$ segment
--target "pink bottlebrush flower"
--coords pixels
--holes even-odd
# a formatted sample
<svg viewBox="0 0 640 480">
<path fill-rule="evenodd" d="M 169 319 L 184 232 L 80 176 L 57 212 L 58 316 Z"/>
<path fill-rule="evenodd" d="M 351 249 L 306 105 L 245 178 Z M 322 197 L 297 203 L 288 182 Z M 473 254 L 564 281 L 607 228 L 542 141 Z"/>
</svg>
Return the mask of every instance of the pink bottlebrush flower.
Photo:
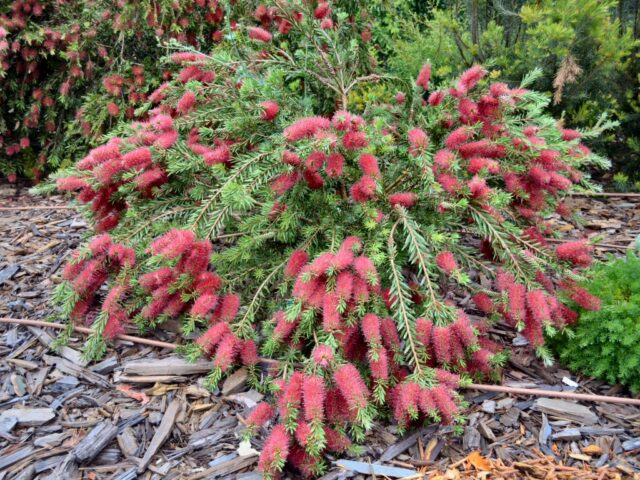
<svg viewBox="0 0 640 480">
<path fill-rule="evenodd" d="M 313 296 L 317 289 L 323 286 L 325 282 L 320 278 L 316 277 L 312 278 L 308 281 L 304 281 L 304 274 L 310 271 L 308 267 L 303 267 L 294 285 L 292 293 L 293 296 L 301 300 L 308 302 L 311 297 Z"/>
<path fill-rule="evenodd" d="M 507 288 L 508 296 L 509 315 L 517 321 L 524 320 L 525 314 L 525 303 L 526 287 L 522 284 L 518 283 L 514 283 Z"/>
<path fill-rule="evenodd" d="M 439 384 L 441 384 L 448 388 L 452 390 L 459 388 L 460 380 L 460 376 L 445 370 L 439 369 L 435 369 L 436 374 L 435 377 Z"/>
<path fill-rule="evenodd" d="M 152 162 L 152 157 L 151 152 L 147 147 L 142 147 L 129 152 L 122 156 L 121 162 L 123 170 L 141 169 L 148 168 Z"/>
<path fill-rule="evenodd" d="M 122 298 L 127 291 L 128 287 L 123 285 L 115 285 L 109 292 L 105 297 L 102 305 L 101 310 L 105 312 L 113 313 L 122 308 L 117 304 Z"/>
<path fill-rule="evenodd" d="M 215 308 L 217 304 L 219 299 L 217 295 L 210 293 L 206 293 L 199 296 L 192 306 L 190 310 L 190 315 L 197 317 L 203 318 L 211 311 Z"/>
<path fill-rule="evenodd" d="M 336 285 L 335 292 L 339 299 L 343 301 L 348 302 L 351 298 L 353 290 L 353 275 L 349 272 L 343 271 L 338 274 L 336 281 Z"/>
<path fill-rule="evenodd" d="M 555 289 L 554 285 L 551 279 L 541 271 L 537 271 L 535 277 L 536 281 L 548 292 L 546 293 L 553 294 L 555 290 Z"/>
<path fill-rule="evenodd" d="M 183 312 L 187 305 L 183 300 L 180 294 L 176 293 L 169 298 L 166 304 L 162 313 L 170 318 L 174 318 L 178 316 Z"/>
<path fill-rule="evenodd" d="M 375 156 L 371 154 L 365 153 L 360 156 L 359 161 L 359 166 L 363 174 L 375 178 L 380 178 L 380 171 L 378 166 L 378 162 Z"/>
<path fill-rule="evenodd" d="M 281 196 L 296 185 L 300 178 L 299 172 L 291 172 L 282 174 L 272 181 L 271 185 L 271 189 L 276 196 Z"/>
<path fill-rule="evenodd" d="M 157 147 L 161 149 L 167 149 L 174 145 L 178 138 L 178 132 L 174 130 L 170 130 L 163 133 L 155 139 L 154 144 Z"/>
<path fill-rule="evenodd" d="M 312 434 L 310 424 L 304 421 L 298 421 L 296 429 L 294 435 L 297 441 L 302 447 L 306 447 L 308 443 L 308 440 Z"/>
<path fill-rule="evenodd" d="M 206 270 L 209 263 L 209 258 L 211 255 L 212 246 L 210 242 L 206 241 L 202 241 L 200 242 L 195 242 L 190 251 L 185 253 L 180 260 L 180 262 L 176 265 L 176 269 L 182 273 L 186 273 L 194 277 L 200 273 Z"/>
<path fill-rule="evenodd" d="M 432 332 L 433 352 L 436 361 L 441 364 L 451 363 L 452 357 L 450 345 L 451 343 L 451 332 L 449 327 L 434 327 Z"/>
<path fill-rule="evenodd" d="M 296 153 L 286 150 L 283 153 L 282 159 L 283 163 L 296 167 L 300 165 L 301 163 L 301 159 Z"/>
<path fill-rule="evenodd" d="M 437 411 L 437 409 L 433 395 L 431 389 L 422 389 L 419 396 L 418 401 L 418 405 L 421 412 L 426 415 L 429 415 Z"/>
<path fill-rule="evenodd" d="M 472 125 L 476 123 L 479 119 L 479 108 L 478 104 L 467 98 L 461 98 L 458 104 L 458 110 L 460 122 L 467 125 Z"/>
<path fill-rule="evenodd" d="M 386 348 L 392 351 L 397 351 L 400 347 L 400 340 L 398 332 L 395 323 L 391 317 L 387 317 L 381 320 L 381 334 L 383 343 Z"/>
<path fill-rule="evenodd" d="M 302 403 L 302 388 L 304 377 L 305 376 L 301 373 L 297 371 L 291 375 L 288 382 L 283 387 L 279 398 L 278 399 L 278 408 L 280 416 L 284 419 L 287 419 L 295 413 L 298 414 L 293 410 L 299 410 Z"/>
<path fill-rule="evenodd" d="M 364 256 L 359 256 L 354 259 L 353 264 L 353 268 L 356 273 L 366 282 L 371 285 L 378 285 L 378 278 L 377 271 L 372 261 L 368 257 Z"/>
<path fill-rule="evenodd" d="M 560 282 L 560 287 L 569 297 L 572 300 L 581 307 L 587 310 L 596 311 L 601 308 L 601 301 L 599 298 L 592 295 L 585 289 L 581 287 L 571 280 L 564 280 Z"/>
<path fill-rule="evenodd" d="M 492 353 L 490 351 L 483 348 L 472 353 L 468 368 L 471 373 L 478 372 L 484 375 L 490 375 L 494 370 L 491 364 Z"/>
<path fill-rule="evenodd" d="M 380 345 L 381 341 L 381 323 L 379 318 L 376 314 L 369 313 L 364 316 L 361 320 L 361 329 L 364 337 L 367 342 L 372 345 Z"/>
<path fill-rule="evenodd" d="M 140 276 L 139 281 L 140 286 L 144 288 L 148 292 L 150 292 L 161 286 L 167 285 L 169 283 L 173 281 L 174 275 L 173 270 L 169 267 L 161 267 L 161 268 L 153 272 L 148 273 Z"/>
<path fill-rule="evenodd" d="M 270 42 L 272 39 L 272 34 L 266 30 L 260 27 L 248 27 L 248 35 L 251 39 L 266 43 Z"/>
<path fill-rule="evenodd" d="M 122 173 L 123 169 L 121 161 L 118 157 L 110 160 L 103 163 L 98 169 L 94 170 L 95 174 L 95 179 L 103 185 L 108 185 L 114 182 L 116 176 Z"/>
<path fill-rule="evenodd" d="M 533 316 L 528 310 L 525 318 L 524 327 L 522 331 L 522 335 L 529 341 L 532 346 L 536 348 L 542 346 L 544 343 L 543 324 L 538 318 Z"/>
<path fill-rule="evenodd" d="M 219 322 L 210 327 L 207 331 L 196 340 L 196 343 L 201 346 L 206 355 L 211 355 L 216 347 L 225 335 L 231 333 L 228 323 L 223 322 Z"/>
<path fill-rule="evenodd" d="M 90 292 L 93 287 L 95 280 L 101 276 L 101 265 L 99 261 L 94 259 L 83 264 L 83 268 L 74 279 L 74 290 L 81 296 Z"/>
<path fill-rule="evenodd" d="M 345 159 L 341 154 L 337 153 L 333 153 L 329 155 L 326 168 L 324 169 L 329 177 L 338 177 L 342 176 L 344 167 Z"/>
<path fill-rule="evenodd" d="M 314 151 L 306 158 L 305 165 L 307 169 L 313 172 L 317 172 L 324 164 L 326 159 L 326 155 L 320 151 Z"/>
<path fill-rule="evenodd" d="M 483 292 L 481 292 L 474 295 L 472 299 L 477 307 L 484 313 L 488 315 L 495 311 L 495 307 L 489 295 Z"/>
<path fill-rule="evenodd" d="M 331 347 L 327 345 L 321 344 L 315 347 L 312 352 L 311 357 L 314 363 L 315 364 L 323 368 L 327 368 L 334 358 L 334 353 Z"/>
<path fill-rule="evenodd" d="M 572 181 L 569 179 L 555 172 L 549 172 L 549 186 L 558 190 L 565 191 L 569 189 L 572 185 Z"/>
<path fill-rule="evenodd" d="M 257 347 L 256 343 L 252 340 L 245 340 L 241 342 L 239 349 L 239 353 L 240 359 L 243 365 L 248 366 L 253 366 L 257 364 L 259 360 Z"/>
<path fill-rule="evenodd" d="M 163 114 L 159 114 L 150 119 L 149 124 L 153 129 L 164 132 L 173 130 L 173 119 L 168 115 Z"/>
<path fill-rule="evenodd" d="M 113 102 L 109 102 L 107 105 L 107 112 L 108 112 L 110 116 L 117 116 L 120 112 L 120 110 L 117 104 Z"/>
<path fill-rule="evenodd" d="M 506 291 L 513 285 L 515 280 L 512 274 L 502 269 L 499 269 L 496 276 L 496 287 L 498 292 L 502 292 Z"/>
<path fill-rule="evenodd" d="M 446 91 L 435 91 L 430 94 L 427 101 L 430 106 L 434 107 L 440 105 L 444 99 L 446 95 Z"/>
<path fill-rule="evenodd" d="M 125 333 L 125 323 L 129 320 L 125 311 L 120 309 L 110 314 L 102 334 L 105 339 L 111 340 L 124 333 Z"/>
<path fill-rule="evenodd" d="M 494 158 L 504 156 L 504 147 L 496 144 L 487 139 L 483 139 L 481 140 L 467 143 L 459 146 L 458 151 L 463 158 L 471 158 L 475 156 L 484 156 Z"/>
<path fill-rule="evenodd" d="M 458 407 L 452 398 L 449 390 L 444 385 L 439 385 L 431 390 L 431 394 L 438 410 L 445 424 L 451 423 L 458 412 Z"/>
<path fill-rule="evenodd" d="M 397 104 L 403 104 L 405 101 L 405 94 L 401 92 L 398 92 L 394 98 Z"/>
<path fill-rule="evenodd" d="M 324 252 L 315 259 L 310 265 L 308 270 L 315 276 L 319 276 L 325 274 L 329 268 L 332 264 L 334 256 L 331 252 Z"/>
<path fill-rule="evenodd" d="M 451 330 L 454 335 L 459 339 L 461 343 L 464 347 L 468 347 L 477 343 L 477 338 L 469 319 L 464 313 L 460 311 L 457 319 L 451 326 Z"/>
<path fill-rule="evenodd" d="M 489 159 L 482 157 L 474 157 L 469 160 L 469 163 L 466 169 L 473 175 L 478 174 L 481 170 L 485 169 L 488 173 L 493 174 L 497 174 L 499 171 L 499 164 L 495 160 Z"/>
<path fill-rule="evenodd" d="M 304 379 L 302 390 L 303 394 L 304 410 L 305 419 L 310 422 L 315 421 L 324 421 L 324 407 L 326 392 L 324 381 L 321 377 L 317 376 L 307 375 Z"/>
<path fill-rule="evenodd" d="M 562 129 L 561 131 L 562 139 L 567 142 L 575 140 L 582 138 L 582 134 L 576 130 L 568 129 Z"/>
<path fill-rule="evenodd" d="M 371 376 L 376 380 L 387 380 L 389 377 L 389 361 L 388 354 L 387 350 L 383 347 L 379 347 L 376 351 L 377 355 L 377 359 L 373 361 L 373 357 L 370 354 L 369 359 L 369 364 L 371 372 Z"/>
<path fill-rule="evenodd" d="M 152 103 L 158 103 L 165 99 L 165 92 L 170 85 L 169 82 L 164 82 L 155 90 L 149 95 L 148 100 Z"/>
<path fill-rule="evenodd" d="M 415 320 L 415 324 L 417 339 L 422 345 L 423 347 L 428 348 L 431 344 L 431 338 L 433 330 L 433 324 L 430 320 L 423 318 L 419 318 Z"/>
<path fill-rule="evenodd" d="M 426 92 L 429 88 L 429 84 L 431 75 L 431 64 L 424 64 L 421 69 L 416 80 L 416 85 L 423 88 Z"/>
<path fill-rule="evenodd" d="M 452 273 L 459 268 L 456 261 L 452 253 L 448 251 L 440 252 L 436 257 L 436 262 L 439 268 L 448 273 Z"/>
<path fill-rule="evenodd" d="M 331 123 L 336 130 L 341 131 L 345 131 L 351 129 L 352 119 L 351 114 L 344 110 L 340 110 L 342 111 L 335 112 L 332 118 Z"/>
<path fill-rule="evenodd" d="M 339 302 L 339 298 L 337 294 L 332 292 L 325 295 L 323 299 L 323 304 L 322 308 L 323 312 L 323 330 L 328 333 L 340 330 L 342 326 L 340 314 L 338 311 Z"/>
<path fill-rule="evenodd" d="M 317 172 L 309 170 L 305 170 L 303 173 L 303 177 L 307 184 L 312 190 L 316 190 L 322 188 L 324 185 L 324 180 L 322 176 Z"/>
<path fill-rule="evenodd" d="M 417 151 L 422 151 L 426 149 L 429 144 L 429 140 L 427 134 L 422 130 L 418 128 L 413 128 L 408 133 L 408 140 L 412 147 Z"/>
<path fill-rule="evenodd" d="M 172 259 L 177 257 L 190 250 L 195 240 L 195 234 L 189 230 L 183 230 L 173 229 L 168 232 L 151 243 L 150 250 L 153 255 L 160 255 L 167 259 Z"/>
<path fill-rule="evenodd" d="M 339 272 L 349 267 L 352 263 L 354 259 L 354 255 L 352 251 L 348 249 L 341 248 L 333 257 L 331 262 L 330 267 Z"/>
<path fill-rule="evenodd" d="M 112 244 L 111 238 L 108 233 L 94 237 L 89 243 L 88 246 L 94 257 L 99 256 L 107 251 Z"/>
<path fill-rule="evenodd" d="M 214 149 L 207 152 L 203 155 L 204 161 L 206 165 L 211 165 L 223 163 L 228 163 L 231 158 L 231 152 L 227 144 L 222 144 Z"/>
<path fill-rule="evenodd" d="M 190 91 L 186 91 L 179 100 L 177 104 L 176 109 L 179 113 L 184 114 L 188 113 L 194 106 L 196 102 L 196 96 L 194 92 Z"/>
<path fill-rule="evenodd" d="M 586 267 L 590 265 L 592 261 L 592 259 L 590 255 L 593 249 L 585 240 L 577 240 L 558 245 L 556 248 L 556 254 L 557 258 L 564 261 L 568 261 L 577 266 Z"/>
<path fill-rule="evenodd" d="M 290 438 L 283 424 L 277 424 L 272 430 L 265 443 L 259 458 L 258 466 L 261 471 L 266 473 L 273 474 L 277 473 L 278 465 L 283 464 L 289 455 Z"/>
<path fill-rule="evenodd" d="M 388 199 L 391 206 L 394 207 L 399 205 L 405 208 L 409 208 L 415 205 L 417 201 L 417 195 L 413 193 L 409 192 L 398 192 L 400 193 L 391 194 Z"/>
<path fill-rule="evenodd" d="M 260 103 L 261 109 L 262 107 L 261 119 L 267 121 L 271 121 L 275 119 L 279 112 L 279 106 L 277 102 L 273 101 L 265 101 Z"/>
<path fill-rule="evenodd" d="M 457 149 L 465 143 L 470 139 L 471 132 L 465 127 L 460 127 L 452 132 L 445 138 L 445 143 L 448 148 L 452 150 Z"/>
<path fill-rule="evenodd" d="M 342 140 L 343 146 L 348 150 L 355 150 L 364 148 L 368 146 L 368 141 L 367 141 L 365 133 L 360 131 L 348 131 L 344 136 Z"/>
<path fill-rule="evenodd" d="M 485 179 L 476 175 L 468 182 L 468 186 L 470 190 L 472 197 L 478 199 L 485 199 L 489 196 L 491 192 L 491 188 L 487 185 Z"/>
<path fill-rule="evenodd" d="M 230 333 L 224 336 L 218 345 L 213 363 L 214 367 L 218 367 L 224 372 L 228 370 L 238 355 L 239 339 L 234 335 Z"/>
<path fill-rule="evenodd" d="M 466 93 L 468 91 L 475 87 L 478 83 L 488 72 L 478 65 L 474 65 L 462 74 L 458 83 L 457 89 Z"/>
<path fill-rule="evenodd" d="M 550 177 L 549 173 L 545 171 L 542 167 L 534 166 L 529 169 L 528 176 L 531 182 L 540 187 L 543 187 L 549 183 Z"/>
<path fill-rule="evenodd" d="M 331 123 L 329 120 L 323 117 L 307 117 L 298 120 L 284 130 L 283 135 L 288 142 L 294 142 L 302 139 L 311 137 L 320 130 L 326 129 L 330 127 Z"/>
<path fill-rule="evenodd" d="M 455 155 L 449 149 L 443 149 L 436 152 L 434 156 L 434 164 L 440 168 L 444 170 L 449 169 L 455 160 Z"/>
<path fill-rule="evenodd" d="M 540 324 L 551 320 L 551 313 L 547 299 L 543 291 L 541 290 L 532 290 L 527 292 L 526 299 L 528 310 L 531 316 Z"/>
<path fill-rule="evenodd" d="M 250 413 L 247 417 L 246 420 L 247 425 L 254 428 L 258 428 L 261 427 L 273 418 L 275 412 L 271 406 L 266 402 L 260 402 Z"/>
<path fill-rule="evenodd" d="M 451 175 L 444 173 L 437 175 L 437 181 L 446 192 L 450 194 L 456 194 L 460 191 L 461 185 L 457 178 Z"/>
<path fill-rule="evenodd" d="M 352 363 L 347 363 L 336 370 L 333 377 L 337 387 L 351 410 L 359 410 L 365 408 L 367 404 L 369 393 L 365 384 L 356 367 Z"/>
<path fill-rule="evenodd" d="M 325 18 L 321 21 L 320 28 L 324 30 L 331 30 L 334 28 L 334 24 L 332 20 L 329 18 Z"/>
<path fill-rule="evenodd" d="M 88 182 L 84 179 L 79 177 L 72 176 L 68 177 L 57 179 L 56 184 L 57 189 L 62 192 L 67 191 L 72 191 L 82 189 L 89 186 Z"/>
<path fill-rule="evenodd" d="M 341 433 L 337 431 L 327 427 L 324 428 L 327 449 L 331 452 L 335 452 L 340 453 L 347 451 L 351 446 L 351 442 L 348 437 Z"/>
<path fill-rule="evenodd" d="M 289 336 L 295 329 L 298 323 L 297 320 L 290 322 L 288 321 L 284 312 L 282 311 L 278 311 L 273 314 L 273 319 L 275 322 L 275 328 L 273 332 L 273 337 L 278 340 L 282 341 L 286 340 Z"/>
<path fill-rule="evenodd" d="M 508 172 L 510 173 L 505 174 L 503 179 L 504 179 L 506 190 L 511 193 L 517 196 L 521 196 L 525 190 L 525 186 L 519 176 L 512 172 Z"/>
<path fill-rule="evenodd" d="M 350 250 L 355 253 L 359 252 L 363 248 L 363 244 L 362 240 L 356 236 L 348 236 L 343 242 L 340 247 L 340 249 Z"/>
<path fill-rule="evenodd" d="M 490 94 L 494 97 L 499 97 L 509 95 L 509 88 L 507 84 L 503 83 L 492 83 L 489 87 Z"/>
<path fill-rule="evenodd" d="M 222 282 L 220 278 L 211 272 L 201 272 L 197 277 L 193 283 L 193 287 L 195 291 L 201 294 L 208 292 L 214 292 L 218 290 Z"/>
<path fill-rule="evenodd" d="M 308 255 L 305 251 L 299 250 L 295 250 L 291 255 L 286 266 L 284 270 L 284 274 L 286 278 L 292 278 L 296 277 L 304 265 L 306 265 L 309 259 Z"/>
<path fill-rule="evenodd" d="M 350 187 L 351 196 L 354 201 L 358 203 L 363 203 L 374 198 L 376 191 L 376 183 L 374 179 L 370 176 L 364 175 L 355 183 Z"/>
<path fill-rule="evenodd" d="M 320 2 L 314 11 L 314 17 L 317 19 L 323 19 L 328 15 L 330 14 L 331 10 L 328 2 Z"/>
<path fill-rule="evenodd" d="M 287 210 L 287 205 L 277 201 L 275 201 L 268 215 L 268 219 L 273 222 L 274 221 L 275 221 L 279 218 L 281 214 Z"/>
<path fill-rule="evenodd" d="M 229 322 L 233 320 L 237 314 L 240 304 L 240 295 L 233 293 L 232 294 L 228 294 L 223 297 L 218 308 L 215 313 L 220 320 L 220 321 Z"/>
<path fill-rule="evenodd" d="M 420 387 L 417 383 L 411 382 L 398 384 L 395 391 L 393 408 L 394 412 L 394 416 L 400 425 L 407 425 L 410 420 L 410 412 L 416 414 L 418 413 L 419 408 L 418 404 L 420 395 Z"/>
</svg>

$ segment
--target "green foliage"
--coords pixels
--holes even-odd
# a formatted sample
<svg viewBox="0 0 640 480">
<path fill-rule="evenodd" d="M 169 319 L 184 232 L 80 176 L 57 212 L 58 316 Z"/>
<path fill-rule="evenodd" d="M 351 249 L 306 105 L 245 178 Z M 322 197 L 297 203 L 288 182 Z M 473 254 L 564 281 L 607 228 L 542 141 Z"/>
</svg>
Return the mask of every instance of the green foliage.
<svg viewBox="0 0 640 480">
<path fill-rule="evenodd" d="M 626 258 L 613 260 L 596 266 L 592 269 L 593 278 L 584 285 L 590 292 L 599 296 L 602 301 L 601 311 L 581 311 L 578 323 L 568 329 L 554 341 L 554 346 L 560 356 L 561 362 L 576 372 L 602 379 L 613 384 L 618 383 L 628 386 L 634 394 L 640 392 L 640 258 L 630 252 Z"/>
</svg>

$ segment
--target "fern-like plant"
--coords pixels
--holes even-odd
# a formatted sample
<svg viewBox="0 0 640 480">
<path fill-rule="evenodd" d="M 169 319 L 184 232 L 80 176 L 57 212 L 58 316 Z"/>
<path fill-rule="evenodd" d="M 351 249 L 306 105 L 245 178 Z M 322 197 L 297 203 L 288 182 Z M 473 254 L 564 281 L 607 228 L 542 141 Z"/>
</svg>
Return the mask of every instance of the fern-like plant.
<svg viewBox="0 0 640 480">
<path fill-rule="evenodd" d="M 149 121 L 128 125 L 69 170 L 58 174 L 57 189 L 72 192 L 101 235 L 72 262 L 57 293 L 64 316 L 80 321 L 96 317 L 86 355 L 100 355 L 108 338 L 135 323 L 144 332 L 172 318 L 182 321 L 185 336 L 196 341 L 183 349 L 191 359 L 204 355 L 213 358 L 209 384 L 214 385 L 236 365 L 248 365 L 257 386 L 275 393 L 277 409 L 263 403 L 250 415 L 248 433 L 254 433 L 277 414 L 278 422 L 266 442 L 259 465 L 270 476 L 289 463 L 307 475 L 323 470 L 322 453 L 347 449 L 353 440 L 361 440 L 375 418 L 393 416 L 402 428 L 427 419 L 455 422 L 459 415 L 457 387 L 471 377 L 492 374 L 504 356 L 487 335 L 489 323 L 502 319 L 525 334 L 540 355 L 547 357 L 542 335 L 572 322 L 575 314 L 558 299 L 560 289 L 575 293 L 575 269 L 589 264 L 590 246 L 581 240 L 552 249 L 543 237 L 552 233 L 543 216 L 554 210 L 568 213 L 561 200 L 574 184 L 590 186 L 580 167 L 607 163 L 579 142 L 589 133 L 559 129 L 553 119 L 544 115 L 545 97 L 525 88 L 487 82 L 485 70 L 476 64 L 452 86 L 430 84 L 430 65 L 425 64 L 417 79 L 391 78 L 377 64 L 369 43 L 370 27 L 364 3 L 348 1 L 317 4 L 276 1 L 241 24 L 228 24 L 223 42 L 211 52 L 183 51 L 171 57 L 182 69 L 176 79 L 150 95 Z M 393 103 L 368 103 L 359 111 L 350 111 L 349 97 L 355 86 L 380 81 L 397 94 Z M 474 298 L 467 309 L 488 319 L 474 322 L 452 301 L 458 293 Z M 259 354 L 278 361 L 261 384 L 257 385 Z M 135 262 L 120 260 L 126 247 L 135 250 Z M 107 285 L 110 293 L 101 301 L 101 285 Z M 558 289 L 551 278 L 565 280 Z"/>
</svg>

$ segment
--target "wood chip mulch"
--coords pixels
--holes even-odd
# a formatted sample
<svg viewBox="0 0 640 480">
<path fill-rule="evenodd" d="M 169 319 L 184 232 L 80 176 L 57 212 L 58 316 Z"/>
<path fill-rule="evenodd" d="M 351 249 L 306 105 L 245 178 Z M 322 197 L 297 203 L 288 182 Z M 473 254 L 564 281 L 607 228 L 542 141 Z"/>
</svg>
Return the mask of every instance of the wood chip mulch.
<svg viewBox="0 0 640 480">
<path fill-rule="evenodd" d="M 245 373 L 241 370 L 227 379 L 216 393 L 206 390 L 201 383 L 210 366 L 205 360 L 190 365 L 170 351 L 118 341 L 100 364 L 87 364 L 80 355 L 83 337 L 75 334 L 68 346 L 56 352 L 50 348 L 55 330 L 0 324 L 0 480 L 59 479 L 227 479 L 256 480 L 263 477 L 255 471 L 264 436 L 242 445 L 243 420 L 263 395 L 247 387 Z M 394 426 L 375 425 L 357 456 L 329 457 L 325 480 L 379 478 L 484 479 L 597 479 L 640 478 L 640 407 L 466 391 L 468 421 L 461 435 L 455 435 L 451 427 L 428 426 L 401 436 Z M 4 211 L 0 215 L 0 316 L 45 319 L 52 311 L 50 292 L 59 281 L 61 265 L 85 234 L 83 221 L 73 210 Z M 521 339 L 497 325 L 491 333 L 512 344 L 514 353 L 502 373 L 502 385 L 625 396 L 624 388 L 577 376 L 559 367 L 545 367 L 529 354 Z M 586 233 L 605 233 L 602 243 L 623 243 L 639 234 L 640 199 L 634 199 L 637 208 L 619 206 L 623 199 L 574 198 L 582 211 L 608 219 L 606 225 L 595 220 L 563 232 L 570 237 Z M 65 204 L 61 198 L 34 199 L 24 193 L 16 198 L 12 187 L 0 184 L 0 206 Z M 156 338 L 172 342 L 177 336 L 169 330 Z M 291 471 L 284 478 L 301 478 Z M 619 218 L 619 228 L 611 219 Z"/>
</svg>

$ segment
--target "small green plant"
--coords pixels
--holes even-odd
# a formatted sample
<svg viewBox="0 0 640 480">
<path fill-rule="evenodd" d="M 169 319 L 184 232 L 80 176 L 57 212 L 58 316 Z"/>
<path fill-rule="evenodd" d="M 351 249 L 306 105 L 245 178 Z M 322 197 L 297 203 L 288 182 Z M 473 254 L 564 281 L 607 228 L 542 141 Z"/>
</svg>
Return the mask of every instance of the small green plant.
<svg viewBox="0 0 640 480">
<path fill-rule="evenodd" d="M 560 356 L 561 361 L 573 370 L 611 382 L 626 385 L 635 393 L 640 391 L 640 260 L 634 253 L 629 253 L 625 259 L 612 260 L 604 264 L 599 264 L 593 268 L 593 279 L 585 285 L 590 292 L 598 294 L 602 301 L 602 308 L 598 311 L 581 311 L 577 324 L 559 337 L 555 346 Z"/>
</svg>

